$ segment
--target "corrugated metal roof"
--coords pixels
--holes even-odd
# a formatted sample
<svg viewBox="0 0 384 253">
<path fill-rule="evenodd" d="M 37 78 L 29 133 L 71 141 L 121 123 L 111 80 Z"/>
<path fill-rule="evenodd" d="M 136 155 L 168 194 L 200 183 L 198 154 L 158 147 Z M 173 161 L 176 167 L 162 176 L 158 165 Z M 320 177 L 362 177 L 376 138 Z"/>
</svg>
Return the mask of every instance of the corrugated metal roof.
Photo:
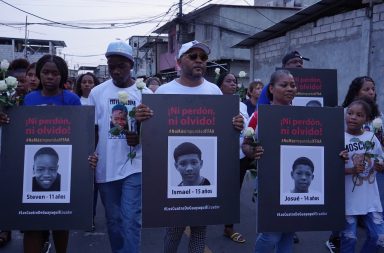
<svg viewBox="0 0 384 253">
<path fill-rule="evenodd" d="M 77 69 L 80 70 L 88 70 L 93 71 L 98 67 L 92 66 L 81 66 Z"/>
<path fill-rule="evenodd" d="M 146 42 L 141 46 L 140 46 L 139 50 L 143 50 L 146 49 L 151 48 L 156 44 L 167 44 L 168 42 L 168 38 L 166 37 L 162 37 L 160 38 L 154 38 L 151 40 Z"/>
<path fill-rule="evenodd" d="M 233 47 L 238 48 L 249 48 L 259 43 L 278 37 L 285 35 L 289 31 L 299 27 L 305 24 L 326 16 L 330 16 L 349 11 L 361 8 L 365 5 L 359 0 L 322 0 L 306 8 L 270 27 L 248 38 L 233 46 Z"/>
</svg>

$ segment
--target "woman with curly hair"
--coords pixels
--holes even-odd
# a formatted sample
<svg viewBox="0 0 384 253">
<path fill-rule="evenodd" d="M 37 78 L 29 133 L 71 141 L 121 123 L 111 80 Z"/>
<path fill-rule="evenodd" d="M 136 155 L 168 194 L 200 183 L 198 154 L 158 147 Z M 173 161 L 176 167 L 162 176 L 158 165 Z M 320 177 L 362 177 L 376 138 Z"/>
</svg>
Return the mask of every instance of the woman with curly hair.
<svg viewBox="0 0 384 253">
<path fill-rule="evenodd" d="M 99 84 L 99 82 L 97 78 L 93 73 L 89 72 L 82 74 L 77 78 L 76 83 L 75 92 L 80 98 L 81 104 L 84 105 L 88 105 L 88 97 L 92 88 L 93 88 Z"/>
</svg>

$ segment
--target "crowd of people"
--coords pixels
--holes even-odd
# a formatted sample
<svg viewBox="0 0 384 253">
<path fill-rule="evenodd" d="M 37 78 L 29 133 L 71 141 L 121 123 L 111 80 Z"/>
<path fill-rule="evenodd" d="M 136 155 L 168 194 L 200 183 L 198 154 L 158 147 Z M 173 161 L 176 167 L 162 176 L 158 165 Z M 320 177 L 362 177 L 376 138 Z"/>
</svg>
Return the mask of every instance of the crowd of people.
<svg viewBox="0 0 384 253">
<path fill-rule="evenodd" d="M 18 98 L 19 106 L 46 105 L 64 106 L 69 105 L 90 105 L 95 107 L 96 151 L 88 157 L 90 167 L 95 168 L 95 177 L 93 219 L 96 214 L 96 205 L 99 192 L 104 207 L 111 251 L 115 253 L 125 252 L 140 253 L 141 226 L 141 193 L 142 151 L 140 130 L 141 124 L 155 115 L 155 110 L 142 103 L 142 94 L 168 94 L 235 95 L 238 89 L 237 75 L 226 71 L 218 76 L 216 84 L 204 79 L 210 48 L 205 44 L 194 40 L 182 45 L 177 55 L 177 64 L 180 70 L 177 78 L 164 85 L 158 77 L 147 78 L 145 87 L 137 86 L 131 72 L 134 62 L 131 48 L 126 42 L 118 40 L 110 43 L 105 54 L 111 79 L 100 83 L 93 73 L 84 73 L 77 77 L 74 88 L 67 85 L 68 75 L 68 66 L 62 58 L 54 55 L 45 55 L 35 63 L 30 64 L 26 59 L 16 59 L 10 64 L 7 75 L 17 77 L 18 83 L 14 96 Z M 366 150 L 345 149 L 340 151 L 340 159 L 345 159 L 346 214 L 345 229 L 341 231 L 333 231 L 326 245 L 331 252 L 354 252 L 357 238 L 356 225 L 360 216 L 364 227 L 368 232 L 368 237 L 362 252 L 375 252 L 384 245 L 384 224 L 382 214 L 382 200 L 384 196 L 384 177 L 377 174 L 384 169 L 382 161 L 369 158 L 357 163 L 353 156 L 360 155 Z M 246 100 L 239 102 L 239 115 L 234 115 L 231 123 L 239 135 L 239 169 L 241 187 L 246 171 L 256 165 L 254 161 L 262 158 L 264 151 L 261 145 L 254 147 L 244 140 L 243 131 L 249 126 L 257 132 L 258 119 L 257 106 L 263 104 L 290 106 L 297 92 L 297 86 L 289 68 L 301 68 L 308 59 L 294 51 L 287 54 L 282 60 L 282 69 L 274 71 L 266 85 L 260 80 L 254 80 L 249 85 Z M 345 99 L 342 105 L 345 109 L 345 139 L 346 147 L 357 138 L 364 142 L 369 140 L 376 143 L 371 151 L 372 157 L 383 156 L 382 146 L 383 140 L 382 131 L 374 132 L 372 126 L 372 121 L 382 117 L 376 102 L 375 82 L 371 77 L 364 76 L 356 78 L 351 82 Z M 53 231 L 24 231 L 24 253 L 37 253 L 46 252 L 51 234 L 58 253 L 66 253 L 69 239 L 69 231 L 63 230 Z M 295 232 L 270 232 L 259 234 L 255 241 L 255 253 L 282 252 L 293 252 L 293 242 L 300 242 Z M 183 143 L 175 152 L 175 166 L 183 177 L 182 170 L 195 169 L 202 163 L 198 148 L 193 143 Z M 208 226 L 202 224 L 198 226 L 189 226 L 191 230 L 188 249 L 180 249 L 180 252 L 200 253 L 204 252 Z M 169 227 L 165 229 L 163 253 L 177 253 L 185 227 Z M 313 163 L 302 158 L 292 169 L 292 178 L 298 181 L 302 177 L 313 177 Z M 236 243 L 243 243 L 247 240 L 241 233 L 236 231 L 233 224 L 224 224 L 224 235 Z M 11 241 L 11 231 L 0 231 L 0 247 Z M 7 124 L 12 120 L 3 111 L 0 115 L 0 125 Z M 210 182 L 201 176 L 193 180 L 193 185 Z M 189 178 L 182 178 L 181 184 L 188 184 Z M 368 171 L 371 178 L 369 183 L 364 175 Z M 191 154 L 183 151 L 193 149 Z M 93 220 L 93 231 L 96 226 Z M 299 185 L 296 190 L 301 191 Z M 361 183 L 355 184 L 358 179 Z M 261 170 L 270 168 L 257 168 Z"/>
</svg>

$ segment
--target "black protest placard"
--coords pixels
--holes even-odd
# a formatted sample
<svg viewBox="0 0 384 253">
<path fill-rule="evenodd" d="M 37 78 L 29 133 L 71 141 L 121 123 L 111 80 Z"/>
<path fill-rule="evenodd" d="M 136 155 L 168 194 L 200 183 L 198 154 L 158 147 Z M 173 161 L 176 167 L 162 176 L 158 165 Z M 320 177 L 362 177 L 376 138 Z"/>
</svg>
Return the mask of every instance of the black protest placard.
<svg viewBox="0 0 384 253">
<path fill-rule="evenodd" d="M 332 107 L 337 106 L 338 97 L 337 86 L 337 70 L 333 69 L 318 69 L 296 68 L 291 69 L 286 69 L 291 72 L 294 78 L 297 88 L 297 93 L 295 97 L 292 102 L 293 105 L 298 106 L 328 106 Z"/>
<path fill-rule="evenodd" d="M 201 95 L 157 95 L 143 95 L 143 103 L 147 105 L 154 110 L 154 116 L 142 124 L 143 164 L 142 199 L 143 227 L 159 227 L 193 225 L 228 224 L 239 222 L 239 132 L 235 130 L 232 124 L 232 118 L 239 113 L 239 96 Z M 202 152 L 200 156 L 196 153 Z"/>
<path fill-rule="evenodd" d="M 40 230 L 47 229 L 89 229 L 92 224 L 92 207 L 94 174 L 88 163 L 88 156 L 94 152 L 94 107 L 88 106 L 26 106 L 12 108 L 7 112 L 11 120 L 9 124 L 2 126 L 1 147 L 0 192 L 8 194 L 0 194 L 0 202 L 2 206 L 2 214 L 0 218 L 0 228 L 5 229 Z"/>
<path fill-rule="evenodd" d="M 344 161 L 339 157 L 339 153 L 344 149 L 344 133 L 343 108 L 284 106 L 268 106 L 259 106 L 258 117 L 258 138 L 264 149 L 264 154 L 259 162 L 258 177 L 258 232 L 280 232 L 338 230 L 343 229 L 345 212 L 344 191 Z"/>
</svg>

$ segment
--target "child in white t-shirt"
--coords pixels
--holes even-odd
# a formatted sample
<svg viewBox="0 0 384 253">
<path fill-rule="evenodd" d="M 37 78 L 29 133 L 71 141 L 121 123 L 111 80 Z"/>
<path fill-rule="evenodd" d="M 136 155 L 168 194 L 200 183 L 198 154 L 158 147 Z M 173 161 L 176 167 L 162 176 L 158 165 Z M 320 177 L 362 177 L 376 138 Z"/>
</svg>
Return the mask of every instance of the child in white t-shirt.
<svg viewBox="0 0 384 253">
<path fill-rule="evenodd" d="M 345 228 L 341 233 L 341 245 L 340 252 L 345 253 L 351 253 L 355 252 L 357 219 L 360 215 L 367 231 L 367 239 L 362 248 L 361 252 L 377 252 L 378 248 L 384 246 L 384 225 L 382 213 L 382 208 L 376 178 L 376 172 L 383 172 L 383 152 L 379 141 L 373 132 L 368 131 L 364 131 L 363 126 L 366 122 L 371 121 L 371 116 L 372 107 L 377 106 L 366 99 L 357 99 L 348 106 L 345 117 L 346 124 L 345 143 L 349 158 L 346 162 L 345 171 L 345 187 L 346 219 Z"/>
</svg>

